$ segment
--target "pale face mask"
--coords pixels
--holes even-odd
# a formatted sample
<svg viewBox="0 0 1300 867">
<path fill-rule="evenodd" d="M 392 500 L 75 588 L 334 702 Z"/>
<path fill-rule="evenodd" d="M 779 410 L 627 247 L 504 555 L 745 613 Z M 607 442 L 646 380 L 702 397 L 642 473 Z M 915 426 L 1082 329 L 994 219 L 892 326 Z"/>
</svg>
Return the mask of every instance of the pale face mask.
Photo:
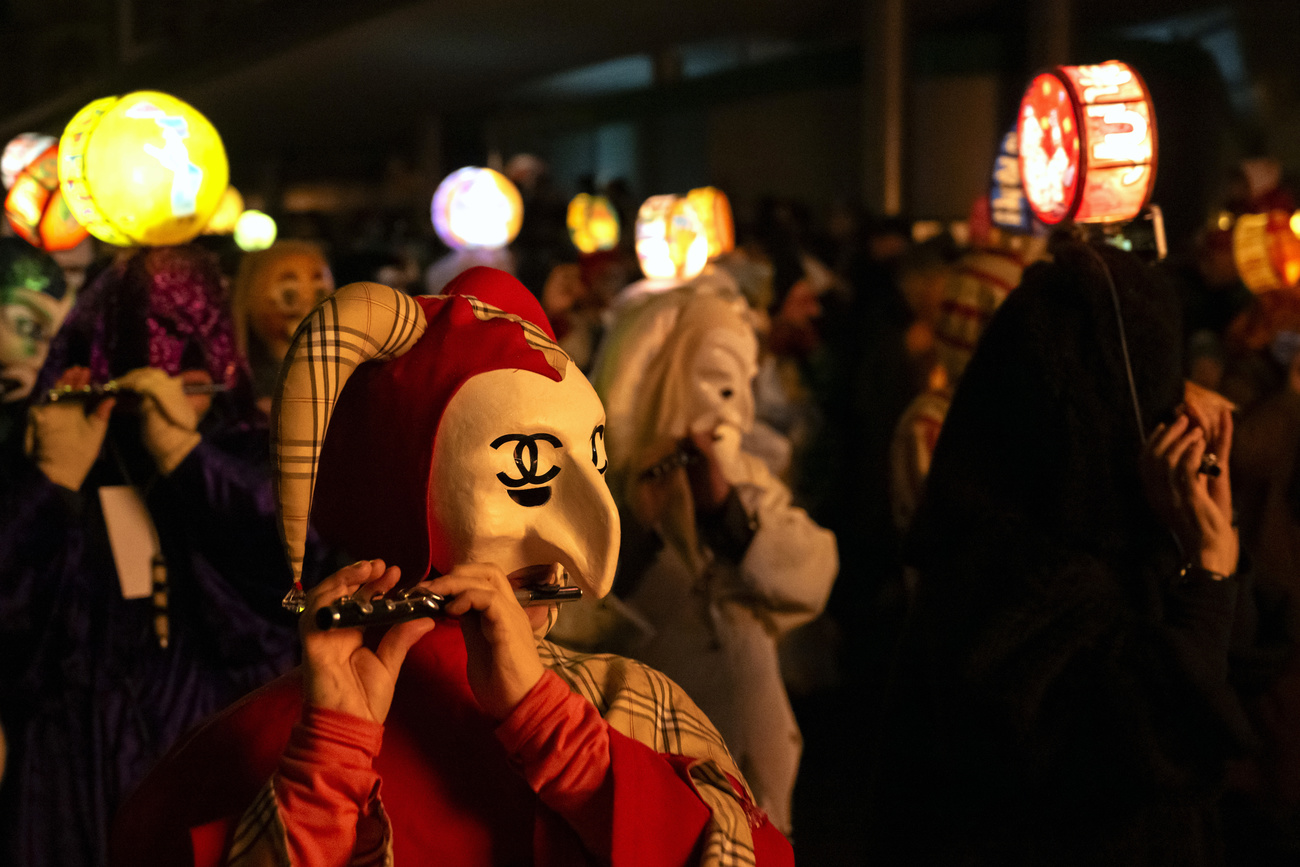
<svg viewBox="0 0 1300 867">
<path fill-rule="evenodd" d="M 752 332 L 718 328 L 712 331 L 703 339 L 690 367 L 690 394 L 687 404 L 688 431 L 698 433 L 715 431 L 721 427 L 731 427 L 743 433 L 752 429 L 755 414 L 752 382 L 757 373 L 757 342 Z"/>
<path fill-rule="evenodd" d="M 299 323 L 314 306 L 334 290 L 334 282 L 327 263 L 319 256 L 306 253 L 290 253 L 277 258 L 252 291 L 250 301 L 250 325 L 275 358 L 282 358 Z"/>
<path fill-rule="evenodd" d="M 617 510 L 605 481 L 604 410 L 593 388 L 575 365 L 569 364 L 565 378 L 559 383 L 531 371 L 495 370 L 468 379 L 449 403 L 440 423 L 434 447 L 430 500 L 431 515 L 446 535 L 454 562 L 493 563 L 508 573 L 526 567 L 560 562 L 572 582 L 590 596 L 603 597 L 612 586 L 619 548 L 620 526 Z"/>
</svg>

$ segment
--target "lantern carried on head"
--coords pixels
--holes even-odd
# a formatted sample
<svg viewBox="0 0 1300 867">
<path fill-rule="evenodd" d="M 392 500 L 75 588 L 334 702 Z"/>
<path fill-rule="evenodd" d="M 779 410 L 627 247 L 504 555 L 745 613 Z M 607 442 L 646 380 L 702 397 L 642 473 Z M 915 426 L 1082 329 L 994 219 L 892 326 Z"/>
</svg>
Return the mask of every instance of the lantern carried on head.
<svg viewBox="0 0 1300 867">
<path fill-rule="evenodd" d="M 245 211 L 245 205 L 243 197 L 235 187 L 229 185 L 223 194 L 215 211 L 203 230 L 203 234 L 214 235 L 228 235 L 234 232 L 238 219 Z"/>
<path fill-rule="evenodd" d="M 12 183 L 4 204 L 5 215 L 15 233 L 34 246 L 49 252 L 58 252 L 72 249 L 88 237 L 88 231 L 72 215 L 60 188 L 58 173 L 58 144 L 49 138 L 51 143 L 42 153 L 19 170 Z"/>
<path fill-rule="evenodd" d="M 1300 286 L 1300 211 L 1290 214 L 1279 210 L 1260 214 L 1244 214 L 1237 218 L 1232 235 L 1232 247 L 1234 260 L 1243 283 L 1254 292 L 1258 293 Z"/>
<path fill-rule="evenodd" d="M 604 196 L 580 193 L 571 200 L 567 210 L 566 221 L 571 242 L 580 253 L 587 254 L 613 249 L 617 245 L 620 234 L 620 227 L 617 213 L 610 201 Z"/>
<path fill-rule="evenodd" d="M 708 243 L 708 259 L 733 251 L 735 245 L 734 232 L 734 221 L 728 197 L 720 190 L 714 187 L 704 187 L 691 190 L 687 195 L 687 198 L 703 225 Z"/>
<path fill-rule="evenodd" d="M 120 97 L 109 97 L 94 101 L 77 113 L 65 129 L 59 148 L 59 175 L 63 191 L 73 215 L 99 239 L 119 246 L 181 244 L 197 236 L 209 222 L 228 186 L 228 163 L 220 137 L 209 121 L 188 104 L 163 92 L 139 91 Z"/>
<path fill-rule="evenodd" d="M 431 215 L 435 231 L 444 244 L 455 250 L 480 249 L 497 249 L 507 246 L 517 235 L 522 224 L 523 212 L 522 198 L 514 184 L 503 175 L 489 168 L 465 167 L 450 174 L 439 185 L 432 200 Z"/>
<path fill-rule="evenodd" d="M 686 198 L 672 195 L 661 195 L 648 198 L 639 209 L 636 221 L 636 252 L 642 269 L 648 278 L 690 280 L 702 271 L 709 257 L 709 244 L 704 225 L 693 206 Z"/>
<path fill-rule="evenodd" d="M 1021 100 L 1018 123 L 1019 166 L 1026 197 L 1035 216 L 1049 227 L 1071 219 L 1081 223 L 1118 223 L 1133 219 L 1149 199 L 1156 170 L 1156 124 L 1148 90 L 1136 71 L 1118 60 L 1095 65 L 1057 67 L 1035 77 Z"/>
<path fill-rule="evenodd" d="M 49 148 L 57 143 L 57 138 L 39 133 L 28 132 L 19 134 L 6 145 L 0 157 L 0 181 L 6 189 L 12 188 L 19 172 Z"/>
</svg>

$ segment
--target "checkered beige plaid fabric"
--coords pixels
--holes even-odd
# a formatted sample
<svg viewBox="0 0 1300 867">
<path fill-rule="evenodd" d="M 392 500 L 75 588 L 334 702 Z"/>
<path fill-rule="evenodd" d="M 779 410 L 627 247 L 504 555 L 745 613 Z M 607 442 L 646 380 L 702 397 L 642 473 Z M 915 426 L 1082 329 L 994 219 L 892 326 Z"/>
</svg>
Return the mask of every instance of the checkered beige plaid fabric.
<svg viewBox="0 0 1300 867">
<path fill-rule="evenodd" d="M 344 287 L 318 305 L 299 327 L 281 370 L 271 417 L 274 475 L 282 538 L 297 588 L 301 577 L 308 523 L 321 450 L 333 407 L 352 372 L 362 362 L 394 358 L 409 350 L 426 331 L 425 314 L 413 298 L 384 285 L 372 283 L 354 283 Z"/>
<path fill-rule="evenodd" d="M 738 797 L 727 776 L 745 783 L 722 739 L 709 720 L 675 683 L 659 672 L 633 660 L 607 654 L 576 654 L 544 640 L 537 642 L 542 663 L 562 678 L 574 692 L 591 702 L 614 729 L 658 752 L 687 756 L 696 760 L 689 768 L 692 786 L 712 813 L 699 864 L 703 867 L 753 867 L 756 863 L 750 820 L 758 813 Z M 272 779 L 242 817 L 234 835 L 229 863 L 234 867 L 261 865 L 290 867 L 285 828 L 279 814 Z M 356 856 L 350 867 L 392 867 L 391 829 L 385 849 Z M 745 789 L 749 805 L 753 803 L 752 793 Z"/>
</svg>

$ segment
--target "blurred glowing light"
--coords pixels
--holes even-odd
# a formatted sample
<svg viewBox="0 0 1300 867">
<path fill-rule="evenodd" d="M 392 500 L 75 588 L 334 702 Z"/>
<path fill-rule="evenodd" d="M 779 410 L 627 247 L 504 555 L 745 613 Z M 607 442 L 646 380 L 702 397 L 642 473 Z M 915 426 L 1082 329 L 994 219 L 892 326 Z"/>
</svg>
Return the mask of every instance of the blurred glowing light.
<svg viewBox="0 0 1300 867">
<path fill-rule="evenodd" d="M 1233 257 L 1243 283 L 1254 292 L 1259 293 L 1300 286 L 1300 235 L 1295 231 L 1300 224 L 1300 213 L 1288 214 L 1282 210 L 1259 214 L 1243 214 L 1236 219 L 1232 237 Z"/>
<path fill-rule="evenodd" d="M 235 187 L 229 185 L 220 200 L 217 208 L 203 230 L 203 234 L 226 235 L 233 233 L 236 224 L 239 218 L 245 210 L 243 197 Z"/>
<path fill-rule="evenodd" d="M 13 187 L 18 173 L 57 142 L 54 137 L 37 133 L 27 132 L 18 135 L 8 143 L 0 157 L 0 180 L 6 190 Z"/>
<path fill-rule="evenodd" d="M 603 196 L 580 193 L 569 203 L 566 220 L 570 238 L 576 249 L 585 254 L 613 249 L 618 243 L 620 232 L 618 216 L 613 206 L 607 198 Z"/>
<path fill-rule="evenodd" d="M 180 244 L 197 236 L 209 222 L 228 186 L 228 163 L 220 137 L 210 122 L 190 105 L 165 93 L 139 90 L 122 97 L 108 97 L 94 101 L 77 113 L 64 131 L 59 150 L 59 179 L 72 214 L 98 238 L 118 246 Z"/>
<path fill-rule="evenodd" d="M 65 251 L 77 246 L 88 236 L 88 232 L 72 215 L 62 194 L 58 177 L 58 144 L 50 138 L 50 143 L 46 150 L 21 169 L 17 174 L 4 201 L 5 216 L 15 233 L 34 246 L 50 252 Z"/>
<path fill-rule="evenodd" d="M 1221 211 L 1217 218 L 1217 226 L 1220 231 L 1227 231 L 1232 228 L 1234 220 L 1233 215 L 1229 212 L 1225 211 Z"/>
<path fill-rule="evenodd" d="M 489 168 L 465 167 L 447 176 L 437 188 L 431 203 L 432 222 L 439 237 L 448 247 L 456 250 L 477 249 L 497 249 L 507 246 L 517 235 L 522 224 L 523 212 L 522 198 L 514 184 L 502 174 Z"/>
<path fill-rule="evenodd" d="M 690 190 L 686 197 L 703 225 L 708 243 L 708 259 L 734 250 L 734 220 L 728 197 L 720 190 L 714 187 L 704 187 Z"/>
<path fill-rule="evenodd" d="M 704 225 L 693 207 L 685 197 L 662 195 L 649 198 L 639 209 L 636 224 L 636 252 L 643 271 L 648 278 L 688 280 L 698 275 L 707 263 L 709 255 L 709 244 Z"/>
<path fill-rule="evenodd" d="M 1156 169 L 1156 133 L 1154 112 L 1146 86 L 1134 69 L 1117 60 L 1095 65 L 1058 67 L 1038 75 L 1027 89 L 1020 105 L 1018 125 L 1019 167 L 1025 194 L 1034 215 L 1048 226 L 1072 220 L 1082 223 L 1112 223 L 1131 221 L 1148 201 Z"/>
<path fill-rule="evenodd" d="M 252 252 L 267 249 L 274 243 L 277 235 L 277 227 L 273 218 L 261 211 L 249 209 L 243 212 L 236 221 L 233 232 L 236 245 L 245 252 Z"/>
</svg>

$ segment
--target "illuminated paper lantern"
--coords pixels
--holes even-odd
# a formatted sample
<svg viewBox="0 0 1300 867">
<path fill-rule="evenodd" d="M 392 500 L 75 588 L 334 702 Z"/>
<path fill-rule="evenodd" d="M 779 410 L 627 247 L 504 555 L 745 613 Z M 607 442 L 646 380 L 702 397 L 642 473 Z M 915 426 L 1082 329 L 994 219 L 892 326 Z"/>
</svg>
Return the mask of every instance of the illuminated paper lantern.
<svg viewBox="0 0 1300 867">
<path fill-rule="evenodd" d="M 648 278 L 688 280 L 699 274 L 707 263 L 709 255 L 709 243 L 703 223 L 694 208 L 686 198 L 672 195 L 650 197 L 639 209 L 635 225 L 636 251 L 642 269 Z"/>
<path fill-rule="evenodd" d="M 603 196 L 580 193 L 569 203 L 566 220 L 570 238 L 576 249 L 585 254 L 613 249 L 617 245 L 620 234 L 620 226 L 616 210 L 607 198 Z"/>
<path fill-rule="evenodd" d="M 249 252 L 264 250 L 272 246 L 277 236 L 277 226 L 273 218 L 258 210 L 251 209 L 243 212 L 235 223 L 233 234 L 236 245 L 242 250 Z"/>
<path fill-rule="evenodd" d="M 687 195 L 687 199 L 703 224 L 709 247 L 708 255 L 710 259 L 734 249 L 734 221 L 728 197 L 719 189 L 712 187 L 702 187 L 690 191 Z"/>
<path fill-rule="evenodd" d="M 9 142 L 0 156 L 0 180 L 6 190 L 12 188 L 19 172 L 52 146 L 57 144 L 57 139 L 51 136 L 29 132 L 20 134 Z"/>
<path fill-rule="evenodd" d="M 197 236 L 210 220 L 228 186 L 228 162 L 220 137 L 209 121 L 185 102 L 163 93 L 142 90 L 120 97 L 109 97 L 92 102 L 75 115 L 64 131 L 59 150 L 59 175 L 64 195 L 74 216 L 99 239 L 121 246 L 182 244 Z"/>
<path fill-rule="evenodd" d="M 500 173 L 488 168 L 465 167 L 447 176 L 435 191 L 431 206 L 432 223 L 439 237 L 448 247 L 456 250 L 479 249 L 497 249 L 507 246 L 518 235 L 523 219 L 523 202 L 518 190 L 512 182 Z"/>
<path fill-rule="evenodd" d="M 1138 73 L 1120 61 L 1109 61 L 1098 65 L 1058 67 L 1035 76 L 1021 101 L 1018 119 L 1019 164 L 1025 195 L 1034 216 L 1049 226 L 1072 220 L 1082 223 L 1117 223 L 1133 219 L 1148 200 L 1154 180 L 1156 164 L 1156 122 L 1148 92 Z"/>
<path fill-rule="evenodd" d="M 227 235 L 232 234 L 239 218 L 245 211 L 244 198 L 234 186 L 228 186 L 221 199 L 216 210 L 203 230 L 203 234 L 218 235 Z"/>
<path fill-rule="evenodd" d="M 1247 287 L 1257 293 L 1300 286 L 1300 212 L 1289 214 L 1283 211 L 1273 211 L 1265 214 L 1245 214 L 1238 217 L 1233 229 L 1232 242 L 1233 254 L 1239 275 Z"/>
<path fill-rule="evenodd" d="M 20 170 L 12 183 L 4 203 L 5 216 L 15 233 L 34 246 L 50 252 L 66 251 L 80 244 L 88 235 L 88 231 L 72 215 L 62 194 L 58 177 L 58 145 L 50 138 L 51 143 L 45 151 Z"/>
</svg>

